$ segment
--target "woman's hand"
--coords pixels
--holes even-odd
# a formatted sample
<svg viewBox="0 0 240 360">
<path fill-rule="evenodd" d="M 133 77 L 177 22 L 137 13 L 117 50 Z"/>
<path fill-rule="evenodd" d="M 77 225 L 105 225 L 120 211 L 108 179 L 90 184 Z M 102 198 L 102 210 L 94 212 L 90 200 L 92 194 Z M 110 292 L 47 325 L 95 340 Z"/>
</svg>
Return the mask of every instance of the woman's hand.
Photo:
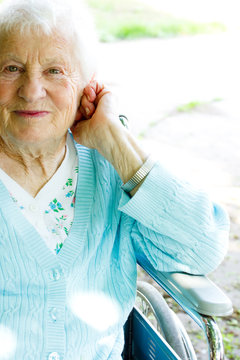
<svg viewBox="0 0 240 360">
<path fill-rule="evenodd" d="M 104 143 L 108 134 L 109 128 L 115 124 L 115 126 L 120 126 L 116 103 L 113 94 L 101 84 L 95 81 L 91 81 L 85 88 L 82 95 L 79 113 L 80 114 L 71 129 L 75 140 L 85 146 L 91 148 L 97 149 L 100 153 L 104 153 Z"/>
<path fill-rule="evenodd" d="M 131 178 L 147 159 L 147 154 L 137 142 L 137 141 L 131 134 L 122 124 L 119 119 L 119 115 L 117 109 L 116 100 L 110 90 L 109 90 L 102 85 L 95 81 L 91 81 L 85 88 L 81 99 L 80 110 L 80 115 L 71 128 L 75 141 L 87 147 L 96 149 L 102 155 L 113 165 L 124 183 L 125 183 Z"/>
</svg>

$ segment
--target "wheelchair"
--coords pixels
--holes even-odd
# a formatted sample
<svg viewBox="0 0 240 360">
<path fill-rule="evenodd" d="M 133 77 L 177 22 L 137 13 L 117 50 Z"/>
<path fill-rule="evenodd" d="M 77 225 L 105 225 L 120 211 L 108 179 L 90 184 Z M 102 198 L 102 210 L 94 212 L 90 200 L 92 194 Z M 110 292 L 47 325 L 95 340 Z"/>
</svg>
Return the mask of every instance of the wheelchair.
<svg viewBox="0 0 240 360">
<path fill-rule="evenodd" d="M 137 297 L 143 305 L 140 310 L 136 303 L 125 325 L 125 347 L 122 355 L 124 360 L 197 360 L 196 354 L 186 331 L 179 319 L 175 314 L 168 306 L 162 296 L 155 287 L 145 282 L 138 282 Z M 155 280 L 158 285 L 171 296 L 192 319 L 198 324 L 205 334 L 208 346 L 208 360 L 224 360 L 224 348 L 221 333 L 213 317 L 229 316 L 233 311 L 232 304 L 229 298 L 209 279 L 205 276 L 196 275 L 192 275 L 184 273 L 168 273 L 156 271 L 150 264 L 143 261 L 138 260 L 138 264 Z M 156 329 L 147 318 L 149 311 L 153 314 L 156 321 Z"/>
</svg>

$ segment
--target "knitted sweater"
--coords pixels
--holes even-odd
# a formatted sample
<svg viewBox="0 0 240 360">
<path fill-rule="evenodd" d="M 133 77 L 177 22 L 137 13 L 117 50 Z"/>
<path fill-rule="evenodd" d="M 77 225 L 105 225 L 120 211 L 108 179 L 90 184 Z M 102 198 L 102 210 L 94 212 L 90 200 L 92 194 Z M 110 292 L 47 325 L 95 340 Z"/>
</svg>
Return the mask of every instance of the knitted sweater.
<svg viewBox="0 0 240 360">
<path fill-rule="evenodd" d="M 34 228 L 25 218 L 10 197 L 4 185 L 0 185 L 1 212 L 0 217 L 0 359 L 19 360 L 120 360 L 123 346 L 123 326 L 134 304 L 137 273 L 136 265 L 138 256 L 142 255 L 156 268 L 163 271 L 181 271 L 199 274 L 207 273 L 217 267 L 226 252 L 228 227 L 228 220 L 222 208 L 211 203 L 204 192 L 192 188 L 188 183 L 179 180 L 162 168 L 160 164 L 156 164 L 136 194 L 131 198 L 120 189 L 121 181 L 113 167 L 94 150 L 78 146 L 79 158 L 79 175 L 77 187 L 75 215 L 72 227 L 61 251 L 58 255 L 54 255 Z"/>
</svg>

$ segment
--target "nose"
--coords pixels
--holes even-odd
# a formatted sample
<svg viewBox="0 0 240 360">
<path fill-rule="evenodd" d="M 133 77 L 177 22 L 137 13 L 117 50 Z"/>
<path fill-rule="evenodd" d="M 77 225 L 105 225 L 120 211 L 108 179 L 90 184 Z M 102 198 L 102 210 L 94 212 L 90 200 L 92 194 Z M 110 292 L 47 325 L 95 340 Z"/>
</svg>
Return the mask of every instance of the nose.
<svg viewBox="0 0 240 360">
<path fill-rule="evenodd" d="M 43 86 L 41 78 L 33 77 L 32 78 L 28 77 L 29 78 L 25 78 L 23 82 L 19 88 L 18 93 L 19 97 L 23 98 L 25 101 L 31 103 L 41 99 L 45 97 L 46 95 L 46 91 L 44 87 Z"/>
</svg>

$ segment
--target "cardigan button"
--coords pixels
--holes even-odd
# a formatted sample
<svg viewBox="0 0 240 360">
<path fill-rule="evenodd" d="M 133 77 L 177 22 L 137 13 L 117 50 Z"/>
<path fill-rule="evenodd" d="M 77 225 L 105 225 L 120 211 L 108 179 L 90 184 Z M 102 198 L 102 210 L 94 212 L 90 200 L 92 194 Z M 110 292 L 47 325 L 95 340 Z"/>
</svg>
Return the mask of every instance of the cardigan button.
<svg viewBox="0 0 240 360">
<path fill-rule="evenodd" d="M 55 281 L 58 281 L 59 280 L 61 276 L 61 272 L 58 268 L 54 268 L 54 270 L 53 268 L 50 274 L 50 278 Z"/>
<path fill-rule="evenodd" d="M 49 354 L 48 359 L 49 360 L 60 360 L 60 356 L 57 352 L 53 352 Z"/>
<path fill-rule="evenodd" d="M 58 309 L 54 307 L 50 309 L 50 316 L 53 322 L 56 322 L 60 315 L 60 313 Z"/>
<path fill-rule="evenodd" d="M 29 206 L 29 210 L 32 212 L 37 212 L 39 209 L 38 205 L 35 203 L 31 203 Z"/>
</svg>

